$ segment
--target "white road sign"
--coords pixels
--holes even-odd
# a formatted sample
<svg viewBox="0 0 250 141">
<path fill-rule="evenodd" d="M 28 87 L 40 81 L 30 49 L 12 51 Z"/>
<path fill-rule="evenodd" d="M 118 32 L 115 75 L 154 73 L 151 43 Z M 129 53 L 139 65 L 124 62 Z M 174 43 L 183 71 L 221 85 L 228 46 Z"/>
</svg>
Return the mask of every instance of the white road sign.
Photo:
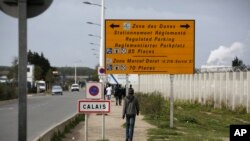
<svg viewBox="0 0 250 141">
<path fill-rule="evenodd" d="M 108 100 L 79 100 L 78 103 L 78 112 L 81 113 L 109 113 L 110 111 L 110 101 Z"/>
</svg>

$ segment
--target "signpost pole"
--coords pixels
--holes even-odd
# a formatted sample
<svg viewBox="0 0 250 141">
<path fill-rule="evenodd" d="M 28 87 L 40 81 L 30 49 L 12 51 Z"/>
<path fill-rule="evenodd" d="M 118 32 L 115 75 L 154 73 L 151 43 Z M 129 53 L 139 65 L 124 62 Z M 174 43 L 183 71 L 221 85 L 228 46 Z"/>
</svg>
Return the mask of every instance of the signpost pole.
<svg viewBox="0 0 250 141">
<path fill-rule="evenodd" d="M 100 56 L 99 64 L 100 62 L 100 67 L 104 67 L 106 65 L 104 64 L 105 60 L 104 62 L 105 57 L 104 52 L 105 54 L 104 43 L 105 38 L 104 34 L 105 36 L 104 31 L 105 33 L 104 28 L 105 8 L 104 4 L 105 6 L 104 0 L 101 0 L 101 32 L 100 47 L 100 54 L 99 58 Z M 105 114 L 102 114 L 102 140 L 105 140 Z M 105 81 L 104 83 L 104 80 L 101 80 L 101 81 L 104 86 Z"/>
<path fill-rule="evenodd" d="M 27 77 L 27 0 L 19 0 L 18 3 L 18 23 L 19 29 L 18 27 L 19 33 L 19 54 L 18 73 L 18 92 L 19 100 L 18 98 L 19 103 L 18 110 L 18 139 L 19 141 L 23 141 L 27 140 L 27 79 L 26 81 Z"/>
<path fill-rule="evenodd" d="M 140 79 L 141 75 L 139 73 L 138 75 L 138 92 L 141 92 L 141 85 L 140 87 L 141 83 L 141 77 Z"/>
<path fill-rule="evenodd" d="M 102 140 L 104 141 L 105 139 L 105 114 L 103 112 L 102 117 Z"/>
<path fill-rule="evenodd" d="M 102 113 L 102 140 L 105 140 L 105 113 Z M 101 78 L 104 80 L 102 80 L 103 88 L 105 83 L 106 85 L 106 74 L 105 77 Z M 105 96 L 104 93 L 105 89 L 102 89 L 103 100 L 105 100 Z"/>
<path fill-rule="evenodd" d="M 128 78 L 128 74 L 126 74 L 126 96 L 128 96 L 128 91 L 129 85 L 128 87 L 129 83 Z"/>
<path fill-rule="evenodd" d="M 174 75 L 172 74 L 170 74 L 170 86 L 171 84 L 170 89 L 170 128 L 173 128 L 173 118 L 174 108 L 173 105 L 174 107 L 174 103 L 173 88 L 173 83 Z"/>
<path fill-rule="evenodd" d="M 102 113 L 102 140 L 105 140 L 105 113 Z M 101 78 L 102 82 L 101 80 L 102 85 L 104 88 L 104 84 L 106 84 L 106 74 L 105 77 L 103 77 Z M 103 100 L 105 100 L 105 96 L 104 93 L 105 89 L 103 88 L 102 89 L 101 91 L 103 92 L 101 93 L 103 96 Z"/>
<path fill-rule="evenodd" d="M 85 141 L 88 141 L 88 116 L 89 115 L 85 114 Z"/>
<path fill-rule="evenodd" d="M 7 14 L 8 15 L 19 18 L 18 19 L 18 38 L 19 42 L 18 61 L 19 59 L 18 66 L 18 140 L 21 141 L 26 141 L 27 139 L 27 18 L 35 17 L 36 16 L 40 14 L 48 8 L 52 2 L 52 0 L 34 1 L 28 6 L 27 5 L 27 1 L 29 0 L 0 0 L 0 10 Z M 30 10 L 27 10 L 29 6 Z"/>
</svg>

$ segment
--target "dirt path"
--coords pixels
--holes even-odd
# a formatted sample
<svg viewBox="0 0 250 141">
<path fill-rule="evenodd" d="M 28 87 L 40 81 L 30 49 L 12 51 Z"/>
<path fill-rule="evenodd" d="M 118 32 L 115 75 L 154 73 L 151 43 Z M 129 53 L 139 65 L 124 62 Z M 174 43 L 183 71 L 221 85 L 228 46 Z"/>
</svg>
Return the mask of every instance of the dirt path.
<svg viewBox="0 0 250 141">
<path fill-rule="evenodd" d="M 122 106 L 115 106 L 115 102 L 113 100 L 111 103 L 111 112 L 106 116 L 105 117 L 105 123 L 106 128 L 105 132 L 105 139 L 107 139 L 110 141 L 125 141 L 125 128 L 122 127 L 125 122 L 126 121 L 121 118 L 122 114 Z M 88 124 L 88 141 L 94 141 L 101 140 L 102 134 L 102 117 L 101 115 L 91 114 L 88 119 L 89 119 Z M 134 141 L 147 141 L 147 131 L 149 128 L 153 128 L 154 127 L 143 120 L 142 121 L 143 117 L 141 115 L 136 117 L 135 129 L 134 134 Z M 62 140 L 64 141 L 73 141 L 71 140 L 78 141 L 84 141 L 85 136 L 84 133 L 84 122 L 82 122 L 74 129 L 73 129 L 71 134 L 67 134 L 65 139 Z"/>
</svg>

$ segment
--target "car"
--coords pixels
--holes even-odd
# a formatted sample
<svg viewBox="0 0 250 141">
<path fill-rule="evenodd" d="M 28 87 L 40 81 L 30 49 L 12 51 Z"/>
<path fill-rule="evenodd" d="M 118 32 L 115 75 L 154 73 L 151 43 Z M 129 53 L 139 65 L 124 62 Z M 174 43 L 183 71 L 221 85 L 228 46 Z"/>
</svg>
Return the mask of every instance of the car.
<svg viewBox="0 0 250 141">
<path fill-rule="evenodd" d="M 71 92 L 76 91 L 80 92 L 79 91 L 79 88 L 80 90 L 79 85 L 80 84 L 72 84 L 71 87 Z"/>
<path fill-rule="evenodd" d="M 63 95 L 63 90 L 61 86 L 59 85 L 55 85 L 53 86 L 52 87 L 52 95 L 54 95 L 58 94 Z"/>
</svg>

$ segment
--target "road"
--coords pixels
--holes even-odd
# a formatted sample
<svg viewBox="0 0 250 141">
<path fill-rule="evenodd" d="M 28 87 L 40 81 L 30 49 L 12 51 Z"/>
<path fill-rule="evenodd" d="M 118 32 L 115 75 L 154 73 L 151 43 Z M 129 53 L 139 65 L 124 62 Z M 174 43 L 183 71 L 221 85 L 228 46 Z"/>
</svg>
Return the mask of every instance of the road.
<svg viewBox="0 0 250 141">
<path fill-rule="evenodd" d="M 85 98 L 85 92 L 64 92 L 64 95 L 57 95 L 53 96 L 49 95 L 43 96 L 28 96 L 28 117 L 27 122 L 28 126 L 28 130 L 27 141 L 33 141 L 37 137 L 52 127 L 68 118 L 77 112 L 77 100 Z M 0 141 L 18 141 L 18 103 L 19 102 L 15 101 L 10 103 L 0 105 Z"/>
</svg>

